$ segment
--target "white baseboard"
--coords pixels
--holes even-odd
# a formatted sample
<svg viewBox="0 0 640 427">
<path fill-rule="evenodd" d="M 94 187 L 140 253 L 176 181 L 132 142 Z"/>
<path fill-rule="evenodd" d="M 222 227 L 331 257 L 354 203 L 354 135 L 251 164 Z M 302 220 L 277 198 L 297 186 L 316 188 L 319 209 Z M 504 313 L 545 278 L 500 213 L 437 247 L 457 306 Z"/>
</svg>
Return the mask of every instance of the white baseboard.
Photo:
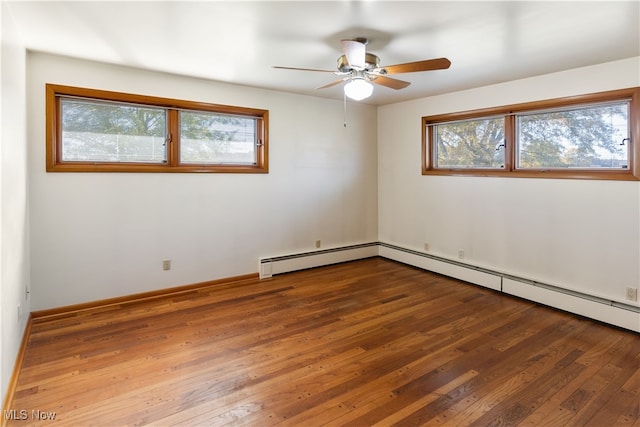
<svg viewBox="0 0 640 427">
<path fill-rule="evenodd" d="M 612 305 L 602 301 L 593 300 L 556 291 L 507 278 L 503 279 L 503 292 L 512 295 L 566 311 L 634 331 L 640 332 L 640 313 Z"/>
<path fill-rule="evenodd" d="M 447 259 L 381 242 L 368 243 L 324 250 L 260 259 L 259 264 L 260 278 L 267 278 L 277 274 L 377 256 L 383 257 L 470 283 L 546 305 L 565 311 L 573 313 L 640 333 L 640 307 L 626 304 L 561 288 L 553 285 L 535 282 L 529 279 L 521 278 L 506 273 L 478 267 L 458 261 Z"/>
<path fill-rule="evenodd" d="M 261 258 L 259 261 L 259 274 L 261 279 L 270 277 L 273 275 L 300 270 L 333 264 L 367 258 L 373 257 L 378 255 L 378 247 L 376 242 L 367 243 L 336 248 L 268 258 Z"/>
<path fill-rule="evenodd" d="M 389 245 L 381 245 L 379 247 L 379 255 L 383 257 L 407 264 L 430 271 L 447 276 L 499 291 L 501 290 L 501 277 L 494 274 L 490 274 L 467 265 L 455 264 L 451 262 L 446 262 L 430 257 L 423 256 L 412 251 L 399 250 Z"/>
<path fill-rule="evenodd" d="M 640 333 L 640 307 L 625 304 L 586 294 L 573 291 L 500 272 L 474 266 L 457 261 L 445 259 L 420 252 L 384 243 L 379 242 L 379 255 L 391 259 L 471 283 L 523 298 L 535 302 L 634 331 Z"/>
</svg>

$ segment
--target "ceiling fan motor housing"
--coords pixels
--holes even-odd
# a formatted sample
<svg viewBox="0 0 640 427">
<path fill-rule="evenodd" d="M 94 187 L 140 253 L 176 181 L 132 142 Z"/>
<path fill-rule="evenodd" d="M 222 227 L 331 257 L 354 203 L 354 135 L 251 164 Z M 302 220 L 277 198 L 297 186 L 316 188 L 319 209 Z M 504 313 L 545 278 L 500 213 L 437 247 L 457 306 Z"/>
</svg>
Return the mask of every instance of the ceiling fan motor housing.
<svg viewBox="0 0 640 427">
<path fill-rule="evenodd" d="M 379 57 L 375 55 L 370 53 L 365 53 L 365 71 L 372 71 L 377 68 L 379 68 L 380 61 Z M 339 57 L 337 61 L 337 65 L 339 72 L 347 73 L 353 70 L 353 67 L 349 63 L 346 56 L 344 54 Z"/>
</svg>

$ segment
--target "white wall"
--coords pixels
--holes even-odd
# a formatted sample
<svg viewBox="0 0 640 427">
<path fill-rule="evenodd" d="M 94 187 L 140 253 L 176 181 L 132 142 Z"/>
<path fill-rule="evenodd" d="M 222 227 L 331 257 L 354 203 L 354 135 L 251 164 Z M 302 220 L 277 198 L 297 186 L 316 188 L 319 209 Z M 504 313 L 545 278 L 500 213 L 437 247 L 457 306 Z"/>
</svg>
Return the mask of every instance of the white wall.
<svg viewBox="0 0 640 427">
<path fill-rule="evenodd" d="M 25 54 L 2 3 L 2 139 L 0 183 L 0 241 L 2 390 L 4 394 L 27 316 L 17 317 L 18 303 L 25 312 L 255 272 L 258 258 L 314 250 L 314 241 L 321 238 L 324 248 L 379 240 L 420 251 L 428 241 L 434 254 L 455 259 L 459 249 L 465 250 L 467 262 L 624 302 L 624 286 L 640 286 L 640 183 L 594 181 L 420 176 L 420 116 L 572 95 L 640 85 L 640 58 L 627 60 L 378 108 L 360 104 L 349 104 L 349 127 L 342 128 L 342 102 L 288 94 L 89 62 L 38 53 Z M 270 171 L 269 175 L 46 173 L 44 147 L 44 83 L 54 83 L 268 109 L 270 113 Z M 161 259 L 173 260 L 173 270 L 162 272 Z M 30 309 L 23 291 L 31 285 L 33 298 Z"/>
<path fill-rule="evenodd" d="M 458 250 L 465 250 L 465 262 L 476 265 L 625 303 L 625 286 L 640 287 L 640 182 L 630 182 L 433 176 L 421 176 L 421 116 L 470 110 L 631 87 L 640 86 L 640 57 L 609 63 L 392 105 L 379 107 L 378 114 L 379 241 L 421 251 L 428 242 L 432 254 L 458 260 Z"/>
<path fill-rule="evenodd" d="M 25 85 L 25 71 L 26 55 L 7 5 L 2 1 L 0 12 L 1 17 L 0 82 L 1 101 L 0 114 L 1 141 L 0 150 L 0 329 L 1 333 L 0 346 L 0 401 L 4 402 L 5 396 L 30 309 L 26 291 L 29 285 L 27 183 L 26 112 Z"/>
<path fill-rule="evenodd" d="M 348 104 L 349 127 L 343 127 L 343 110 L 340 102 L 126 68 L 31 52 L 27 56 L 28 122 L 33 310 L 37 310 L 257 272 L 259 258 L 315 249 L 315 241 L 321 239 L 323 248 L 375 241 L 377 237 L 377 167 L 375 107 L 361 104 Z M 219 174 L 45 173 L 45 83 L 51 83 L 265 109 L 270 111 L 270 174 Z M 161 271 L 161 260 L 172 259 L 172 271 Z"/>
</svg>

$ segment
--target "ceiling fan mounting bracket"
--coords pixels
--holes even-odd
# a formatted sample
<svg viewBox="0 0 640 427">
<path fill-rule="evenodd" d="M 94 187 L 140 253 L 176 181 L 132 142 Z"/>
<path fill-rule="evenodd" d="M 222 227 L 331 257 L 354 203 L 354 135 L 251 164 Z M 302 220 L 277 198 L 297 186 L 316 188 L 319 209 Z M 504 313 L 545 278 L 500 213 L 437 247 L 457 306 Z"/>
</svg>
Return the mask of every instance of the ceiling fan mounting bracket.
<svg viewBox="0 0 640 427">
<path fill-rule="evenodd" d="M 364 37 L 356 37 L 350 40 L 358 42 L 366 46 L 368 43 L 368 39 Z"/>
</svg>

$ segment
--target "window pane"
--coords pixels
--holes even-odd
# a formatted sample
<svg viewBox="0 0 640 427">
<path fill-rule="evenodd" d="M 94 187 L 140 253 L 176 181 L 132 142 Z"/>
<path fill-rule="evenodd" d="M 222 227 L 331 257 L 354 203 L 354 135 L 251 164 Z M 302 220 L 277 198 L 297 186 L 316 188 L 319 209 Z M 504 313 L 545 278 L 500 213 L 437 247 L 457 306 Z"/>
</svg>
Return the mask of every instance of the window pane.
<svg viewBox="0 0 640 427">
<path fill-rule="evenodd" d="M 622 141 L 629 136 L 629 102 L 622 102 L 561 111 L 543 112 L 519 115 L 517 122 L 518 132 L 517 136 L 518 148 L 517 168 L 600 168 L 629 169 L 628 141 Z"/>
<path fill-rule="evenodd" d="M 253 165 L 257 163 L 256 154 L 257 132 L 257 119 L 249 117 L 203 112 L 191 112 L 181 111 L 180 116 L 180 164 L 232 164 Z"/>
<path fill-rule="evenodd" d="M 505 141 L 504 126 L 504 117 L 492 118 L 445 123 L 434 126 L 434 133 L 436 141 L 436 156 L 434 156 L 436 168 L 503 168 L 505 161 L 504 139 Z"/>
<path fill-rule="evenodd" d="M 61 153 L 62 161 L 69 162 L 124 162 L 161 163 L 166 162 L 166 114 L 164 109 L 116 104 L 117 103 L 100 102 L 72 99 L 61 99 L 62 137 Z"/>
</svg>

